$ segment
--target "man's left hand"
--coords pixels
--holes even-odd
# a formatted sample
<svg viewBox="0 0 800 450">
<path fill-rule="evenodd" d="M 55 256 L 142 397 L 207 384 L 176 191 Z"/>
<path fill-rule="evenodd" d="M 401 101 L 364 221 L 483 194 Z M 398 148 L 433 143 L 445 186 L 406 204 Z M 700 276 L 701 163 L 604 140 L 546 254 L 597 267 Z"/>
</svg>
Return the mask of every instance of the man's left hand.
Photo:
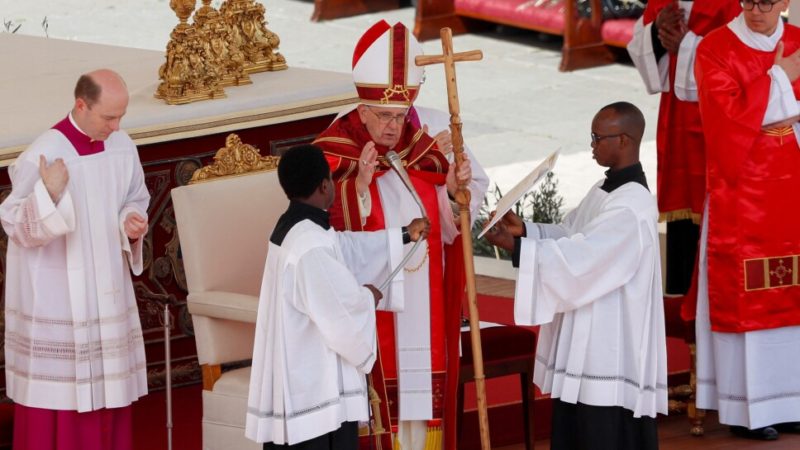
<svg viewBox="0 0 800 450">
<path fill-rule="evenodd" d="M 452 196 L 454 196 L 460 183 L 468 184 L 471 180 L 472 176 L 471 169 L 471 164 L 466 153 L 463 153 L 464 158 L 461 164 L 454 163 L 450 164 L 446 178 L 446 182 L 448 193 Z"/>
<path fill-rule="evenodd" d="M 124 229 L 128 238 L 135 241 L 144 235 L 148 230 L 148 224 L 147 219 L 136 213 L 132 212 L 126 216 L 124 223 Z"/>
</svg>

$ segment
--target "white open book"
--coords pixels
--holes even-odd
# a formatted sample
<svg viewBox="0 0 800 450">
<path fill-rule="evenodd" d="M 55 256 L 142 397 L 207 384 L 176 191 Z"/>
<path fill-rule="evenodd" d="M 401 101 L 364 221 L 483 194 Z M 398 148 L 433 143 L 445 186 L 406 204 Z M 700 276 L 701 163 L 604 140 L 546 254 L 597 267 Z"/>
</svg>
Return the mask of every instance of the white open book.
<svg viewBox="0 0 800 450">
<path fill-rule="evenodd" d="M 482 238 L 487 231 L 503 218 L 505 214 L 548 173 L 552 170 L 559 155 L 559 150 L 557 150 L 549 156 L 502 197 L 498 201 L 495 208 L 496 212 L 495 216 L 491 220 L 487 222 L 477 238 Z"/>
</svg>

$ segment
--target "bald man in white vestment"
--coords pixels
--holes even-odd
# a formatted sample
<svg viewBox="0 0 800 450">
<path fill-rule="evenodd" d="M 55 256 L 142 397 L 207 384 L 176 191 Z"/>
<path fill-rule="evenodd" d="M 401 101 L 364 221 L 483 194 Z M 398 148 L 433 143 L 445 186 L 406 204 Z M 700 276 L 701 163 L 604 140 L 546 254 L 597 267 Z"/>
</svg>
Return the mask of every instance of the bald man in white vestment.
<svg viewBox="0 0 800 450">
<path fill-rule="evenodd" d="M 131 403 L 147 393 L 144 346 L 131 273 L 142 273 L 142 241 L 148 229 L 147 210 L 150 198 L 136 148 L 129 136 L 118 128 L 130 100 L 122 77 L 109 70 L 100 70 L 81 76 L 75 88 L 75 102 L 70 114 L 36 139 L 8 168 L 13 190 L 0 206 L 2 225 L 9 238 L 5 286 L 5 346 L 7 395 L 15 402 L 14 447 L 41 450 L 131 449 L 132 445 Z"/>
</svg>

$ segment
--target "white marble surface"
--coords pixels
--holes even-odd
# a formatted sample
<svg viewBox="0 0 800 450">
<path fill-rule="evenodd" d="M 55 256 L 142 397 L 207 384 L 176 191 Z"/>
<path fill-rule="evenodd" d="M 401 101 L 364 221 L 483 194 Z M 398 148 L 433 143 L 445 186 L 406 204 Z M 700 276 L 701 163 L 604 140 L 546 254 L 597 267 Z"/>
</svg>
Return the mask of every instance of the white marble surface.
<svg viewBox="0 0 800 450">
<path fill-rule="evenodd" d="M 78 74 L 106 65 L 115 69 L 124 77 L 132 99 L 121 124 L 139 143 L 157 142 L 161 140 L 255 126 L 275 122 L 337 112 L 344 104 L 357 100 L 350 76 L 341 73 L 293 67 L 286 70 L 252 75 L 253 85 L 225 88 L 227 98 L 184 105 L 168 105 L 153 96 L 158 84 L 157 70 L 164 60 L 163 52 L 10 34 L 0 34 L 0 60 L 16 61 L 12 69 L 3 71 L 0 86 L 0 116 L 9 120 L 0 120 L 0 155 L 11 156 L 28 144 L 43 131 L 64 117 L 72 105 L 72 91 Z"/>
</svg>

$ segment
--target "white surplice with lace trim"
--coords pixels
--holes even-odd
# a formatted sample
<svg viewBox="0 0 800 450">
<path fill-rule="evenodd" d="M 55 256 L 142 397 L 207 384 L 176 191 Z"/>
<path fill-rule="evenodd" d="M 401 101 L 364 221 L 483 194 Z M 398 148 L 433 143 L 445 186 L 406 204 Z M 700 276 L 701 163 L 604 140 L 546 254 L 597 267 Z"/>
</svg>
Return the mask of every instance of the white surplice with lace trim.
<svg viewBox="0 0 800 450">
<path fill-rule="evenodd" d="M 343 422 L 363 422 L 369 419 L 366 376 L 371 370 L 376 358 L 375 302 L 372 294 L 363 284 L 385 279 L 402 258 L 402 240 L 399 228 L 375 232 L 336 232 L 332 229 L 326 230 L 309 220 L 303 220 L 292 227 L 280 245 L 270 242 L 260 296 L 246 419 L 246 436 L 253 441 L 293 445 L 337 430 Z"/>
<path fill-rule="evenodd" d="M 119 131 L 111 134 L 104 144 L 105 151 L 81 157 L 66 137 L 57 130 L 48 130 L 20 155 L 8 171 L 14 188 L 0 206 L 0 219 L 9 238 L 6 271 L 6 312 L 5 348 L 7 394 L 17 403 L 36 408 L 85 411 L 126 406 L 147 393 L 144 347 L 140 322 L 131 276 L 142 272 L 142 239 L 130 243 L 122 225 L 128 213 L 135 212 L 146 218 L 150 198 L 135 145 L 126 133 Z M 45 155 L 49 163 L 62 157 L 69 173 L 69 182 L 63 195 L 54 204 L 39 175 L 39 155 Z"/>
<path fill-rule="evenodd" d="M 542 391 L 565 402 L 599 406 L 620 406 L 633 412 L 634 417 L 667 414 L 667 381 L 666 348 L 657 220 L 658 210 L 652 194 L 640 184 L 629 182 L 609 193 L 602 190 L 599 182 L 561 224 L 526 224 L 527 235 L 521 242 L 520 264 L 515 297 L 515 323 L 522 325 L 540 325 L 533 379 Z"/>
</svg>

